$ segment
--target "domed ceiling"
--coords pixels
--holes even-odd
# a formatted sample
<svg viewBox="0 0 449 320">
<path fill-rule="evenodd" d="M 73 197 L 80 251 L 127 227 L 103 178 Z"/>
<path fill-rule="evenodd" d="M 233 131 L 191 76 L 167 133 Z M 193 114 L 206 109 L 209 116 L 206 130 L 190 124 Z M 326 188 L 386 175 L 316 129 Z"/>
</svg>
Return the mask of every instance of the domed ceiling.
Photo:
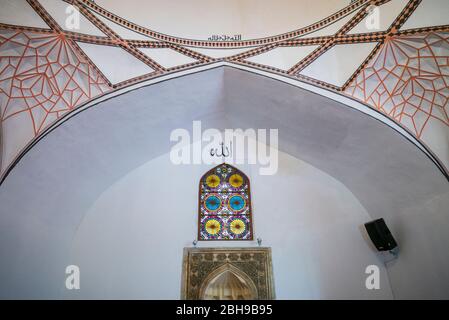
<svg viewBox="0 0 449 320">
<path fill-rule="evenodd" d="M 432 152 L 434 157 L 446 173 L 449 165 L 449 20 L 449 2 L 445 0 L 405 0 L 307 1 L 272 1 L 261 4 L 257 1 L 208 1 L 200 0 L 167 4 L 159 0 L 148 1 L 30 0 L 0 0 L 0 103 L 2 140 L 1 181 L 29 147 L 56 124 L 89 102 L 146 81 L 223 65 L 231 65 L 287 81 L 307 84 L 319 89 L 322 95 L 333 93 L 353 99 L 386 116 Z"/>
</svg>

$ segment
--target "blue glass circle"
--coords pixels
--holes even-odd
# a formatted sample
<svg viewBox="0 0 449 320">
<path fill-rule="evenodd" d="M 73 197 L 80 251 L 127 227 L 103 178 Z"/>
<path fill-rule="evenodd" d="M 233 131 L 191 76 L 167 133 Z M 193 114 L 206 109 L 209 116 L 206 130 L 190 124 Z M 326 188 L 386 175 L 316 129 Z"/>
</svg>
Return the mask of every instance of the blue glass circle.
<svg viewBox="0 0 449 320">
<path fill-rule="evenodd" d="M 234 196 L 232 196 L 229 200 L 229 204 L 232 210 L 237 211 L 239 211 L 243 209 L 245 205 L 245 201 L 242 196 L 236 195 Z"/>
<path fill-rule="evenodd" d="M 214 211 L 218 209 L 219 209 L 220 205 L 221 205 L 221 201 L 218 197 L 214 196 L 209 196 L 205 201 L 206 208 L 209 210 Z"/>
</svg>

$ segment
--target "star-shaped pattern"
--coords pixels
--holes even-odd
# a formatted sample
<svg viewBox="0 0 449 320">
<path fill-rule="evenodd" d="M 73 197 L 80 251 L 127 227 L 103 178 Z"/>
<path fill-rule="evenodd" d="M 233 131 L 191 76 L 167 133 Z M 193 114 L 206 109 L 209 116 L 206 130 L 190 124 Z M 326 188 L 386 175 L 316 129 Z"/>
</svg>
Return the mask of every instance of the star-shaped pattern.
<svg viewBox="0 0 449 320">
<path fill-rule="evenodd" d="M 436 135 L 446 134 L 449 129 L 448 111 L 449 25 L 426 26 L 402 30 L 404 24 L 421 4 L 421 0 L 408 0 L 388 29 L 352 35 L 350 31 L 368 16 L 367 8 L 373 4 L 380 6 L 387 4 L 391 0 L 356 0 L 341 10 L 313 24 L 282 34 L 260 39 L 222 42 L 218 41 L 183 39 L 145 28 L 108 11 L 91 0 L 61 0 L 67 5 L 73 5 L 103 36 L 82 33 L 75 30 L 66 30 L 52 16 L 38 0 L 26 0 L 31 8 L 47 24 L 48 28 L 13 25 L 0 22 L 0 119 L 2 123 L 3 153 L 0 180 L 2 182 L 14 160 L 22 156 L 27 144 L 31 143 L 60 118 L 98 96 L 146 80 L 174 72 L 196 68 L 213 62 L 222 61 L 265 71 L 301 81 L 355 98 L 373 107 L 407 128 L 420 140 L 432 148 L 441 138 L 433 138 L 432 123 L 436 121 L 441 129 Z M 336 46 L 376 43 L 375 47 L 365 60 L 341 87 L 327 82 L 324 78 L 315 78 L 303 75 L 302 71 Z M 108 67 L 93 64 L 94 59 L 79 47 L 80 42 L 98 46 L 117 47 L 150 67 L 152 71 L 136 76 L 131 76 L 118 83 L 112 83 L 105 76 Z M 248 60 L 269 52 L 286 48 L 302 48 L 313 45 L 313 51 L 292 61 L 293 65 L 287 70 L 277 68 L 275 63 L 260 64 Z M 169 53 L 183 56 L 182 62 L 167 66 L 158 62 L 157 49 L 162 49 Z M 227 49 L 248 49 L 223 57 L 213 57 L 201 52 L 200 48 Z M 335 24 L 352 15 L 333 35 L 303 37 Z M 125 38 L 118 30 L 125 30 L 139 34 L 139 40 Z M 449 163 L 447 155 L 439 155 L 444 163 Z"/>
<path fill-rule="evenodd" d="M 29 114 L 33 127 L 34 135 L 38 135 L 45 128 L 66 113 L 72 110 L 82 103 L 111 89 L 110 87 L 94 68 L 81 56 L 77 53 L 63 35 L 55 34 L 43 34 L 21 31 L 0 30 L 0 102 L 1 120 L 5 122 L 21 113 Z"/>
<path fill-rule="evenodd" d="M 377 55 L 358 75 L 351 85 L 347 86 L 346 93 L 370 105 L 404 125 L 414 133 L 417 137 L 421 137 L 430 120 L 435 120 L 449 126 L 449 33 L 443 32 L 431 32 L 427 34 L 397 37 L 392 37 L 387 40 Z"/>
</svg>

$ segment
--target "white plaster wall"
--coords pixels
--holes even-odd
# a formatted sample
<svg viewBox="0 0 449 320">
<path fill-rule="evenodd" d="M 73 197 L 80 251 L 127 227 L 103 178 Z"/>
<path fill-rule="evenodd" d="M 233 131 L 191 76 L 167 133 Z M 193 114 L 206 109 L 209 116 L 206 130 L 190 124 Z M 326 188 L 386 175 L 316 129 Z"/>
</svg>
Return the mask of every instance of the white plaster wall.
<svg viewBox="0 0 449 320">
<path fill-rule="evenodd" d="M 114 298 L 179 299 L 181 279 L 183 247 L 190 246 L 197 233 L 197 187 L 200 176 L 212 166 L 202 165 L 173 165 L 166 154 L 143 165 L 127 175 L 104 192 L 87 212 L 74 237 L 70 262 L 81 267 L 81 291 L 69 291 L 61 288 L 62 298 Z M 360 232 L 360 226 L 371 218 L 349 190 L 335 179 L 304 162 L 286 154 L 280 153 L 278 174 L 271 176 L 259 176 L 257 165 L 238 166 L 248 174 L 251 180 L 255 237 L 263 237 L 263 245 L 272 247 L 276 294 L 278 299 L 347 299 L 392 298 L 387 276 L 380 260 Z M 367 290 L 365 286 L 365 267 L 371 264 L 378 264 L 381 270 L 381 290 Z M 200 242 L 198 246 L 256 246 L 255 241 L 238 242 Z"/>
<path fill-rule="evenodd" d="M 449 240 L 449 191 L 444 194 L 435 196 L 419 205 L 405 207 L 399 212 L 391 212 L 386 218 L 390 229 L 397 241 L 400 249 L 399 258 L 387 264 L 387 268 L 395 299 L 449 299 L 449 252 L 448 248 Z M 442 212 L 441 208 L 447 208 L 447 212 Z"/>
<path fill-rule="evenodd" d="M 221 35 L 225 34 L 229 35 L 242 34 L 242 39 L 250 39 L 270 36 L 291 31 L 314 23 L 349 5 L 350 1 L 334 0 L 281 0 L 271 1 L 249 0 L 193 0 L 187 1 L 177 0 L 168 2 L 164 0 L 130 0 L 126 1 L 116 0 L 96 0 L 97 4 L 114 13 L 135 23 L 162 33 L 186 38 L 205 39 L 215 34 Z M 136 6 L 140 10 L 135 10 Z"/>
</svg>

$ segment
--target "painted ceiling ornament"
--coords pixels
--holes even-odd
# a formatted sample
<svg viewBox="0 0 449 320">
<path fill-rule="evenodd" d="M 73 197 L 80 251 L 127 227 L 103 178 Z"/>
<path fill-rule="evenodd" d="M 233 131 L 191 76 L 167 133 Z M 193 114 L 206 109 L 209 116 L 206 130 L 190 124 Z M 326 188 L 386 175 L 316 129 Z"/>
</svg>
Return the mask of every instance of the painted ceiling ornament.
<svg viewBox="0 0 449 320">
<path fill-rule="evenodd" d="M 244 173 L 229 164 L 223 163 L 206 172 L 200 180 L 199 201 L 199 211 L 198 240 L 253 240 L 252 227 L 251 204 L 249 179 Z"/>
<path fill-rule="evenodd" d="M 79 0 L 74 2 L 84 20 L 90 22 L 104 37 L 76 30 L 68 30 L 57 22 L 68 17 L 53 12 L 36 0 L 28 0 L 30 12 L 40 17 L 45 27 L 31 27 L 28 22 L 10 24 L 1 20 L 0 41 L 0 80 L 0 106 L 3 150 L 0 183 L 5 179 L 15 162 L 29 150 L 26 146 L 41 138 L 51 126 L 63 120 L 65 116 L 99 96 L 119 90 L 143 81 L 156 79 L 163 75 L 190 70 L 221 61 L 237 64 L 278 76 L 284 76 L 354 98 L 376 109 L 411 132 L 419 142 L 424 142 L 447 167 L 448 155 L 441 147 L 441 141 L 445 142 L 449 126 L 448 95 L 449 84 L 447 80 L 449 29 L 447 21 L 437 19 L 447 7 L 447 1 L 439 2 L 445 6 L 429 5 L 430 1 L 378 1 L 380 10 L 392 8 L 395 17 L 387 29 L 358 33 L 353 33 L 364 18 L 364 13 L 373 3 L 369 0 L 354 0 L 344 8 L 310 25 L 266 38 L 242 40 L 240 35 L 222 35 L 230 41 L 193 40 L 159 33 L 110 12 L 93 1 Z M 343 85 L 331 83 L 328 72 L 322 72 L 314 77 L 303 73 L 306 68 L 317 66 L 334 50 L 356 44 L 366 46 L 373 43 L 377 45 L 360 65 L 354 58 L 339 69 L 355 70 L 349 78 L 342 77 Z M 118 44 L 127 50 L 118 50 L 127 61 L 141 61 L 133 68 L 123 68 L 123 76 L 116 80 L 110 75 L 118 66 L 111 59 L 96 59 L 95 50 L 113 51 Z M 176 53 L 180 59 L 173 66 L 161 64 L 160 58 L 149 53 L 155 48 L 166 48 L 168 57 Z M 304 55 L 290 62 L 278 60 L 283 54 L 271 56 L 272 51 L 280 53 L 284 50 L 304 50 Z M 243 51 L 229 56 L 204 54 L 196 49 L 233 48 Z M 140 38 L 140 42 L 128 37 L 130 33 L 117 32 L 108 24 L 96 18 L 93 12 Z M 433 13 L 436 19 L 422 20 L 420 27 L 414 27 L 421 9 Z M 222 145 L 211 156 L 226 156 L 233 150 Z M 15 1 L 5 1 L 2 8 L 7 14 L 16 8 L 7 4 Z M 319 34 L 324 28 L 339 30 L 326 35 Z M 343 26 L 339 26 L 344 17 L 348 19 Z M 91 53 L 87 47 L 96 47 Z M 318 47 L 309 52 L 311 45 Z"/>
</svg>

